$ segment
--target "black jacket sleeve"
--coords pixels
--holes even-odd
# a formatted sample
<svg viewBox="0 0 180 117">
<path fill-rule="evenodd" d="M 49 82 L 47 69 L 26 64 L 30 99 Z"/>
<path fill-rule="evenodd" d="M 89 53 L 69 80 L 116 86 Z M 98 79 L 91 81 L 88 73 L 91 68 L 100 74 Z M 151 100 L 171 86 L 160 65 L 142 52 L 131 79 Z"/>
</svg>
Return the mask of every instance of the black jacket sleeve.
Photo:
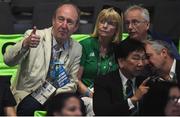
<svg viewBox="0 0 180 117">
<path fill-rule="evenodd" d="M 102 76 L 104 77 L 100 77 L 95 80 L 94 90 L 93 103 L 93 108 L 96 116 L 97 115 L 129 115 L 130 113 L 128 104 L 127 100 L 124 100 L 123 93 L 121 88 L 122 88 L 118 81 L 114 80 L 113 76 L 109 77 Z"/>
</svg>

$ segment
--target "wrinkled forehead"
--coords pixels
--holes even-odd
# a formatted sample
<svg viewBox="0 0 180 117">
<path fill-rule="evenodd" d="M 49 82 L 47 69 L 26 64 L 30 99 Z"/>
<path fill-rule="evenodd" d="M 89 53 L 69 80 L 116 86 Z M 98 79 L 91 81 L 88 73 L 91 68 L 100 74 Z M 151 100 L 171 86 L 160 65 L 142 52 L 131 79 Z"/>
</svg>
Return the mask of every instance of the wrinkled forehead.
<svg viewBox="0 0 180 117">
<path fill-rule="evenodd" d="M 143 12 L 141 10 L 137 9 L 133 9 L 129 11 L 125 14 L 125 20 L 139 19 L 145 19 L 143 15 Z"/>
<path fill-rule="evenodd" d="M 60 14 L 64 14 L 72 16 L 74 18 L 78 19 L 78 13 L 76 9 L 73 5 L 69 4 L 64 4 L 66 5 L 63 5 L 56 10 L 56 15 Z"/>
</svg>

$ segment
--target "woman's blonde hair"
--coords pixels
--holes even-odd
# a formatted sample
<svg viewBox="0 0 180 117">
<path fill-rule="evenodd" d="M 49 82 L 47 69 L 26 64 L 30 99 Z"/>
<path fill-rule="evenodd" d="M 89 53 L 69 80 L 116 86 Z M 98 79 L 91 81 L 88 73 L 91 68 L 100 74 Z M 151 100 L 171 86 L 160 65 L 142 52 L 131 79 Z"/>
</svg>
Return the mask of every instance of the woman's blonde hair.
<svg viewBox="0 0 180 117">
<path fill-rule="evenodd" d="M 96 21 L 95 27 L 93 32 L 91 36 L 94 37 L 98 37 L 98 26 L 100 21 L 104 19 L 109 19 L 116 23 L 117 23 L 116 26 L 116 32 L 113 38 L 112 42 L 115 43 L 119 43 L 120 39 L 121 41 L 122 35 L 122 19 L 118 12 L 116 11 L 112 8 L 106 8 L 108 9 L 104 9 L 100 12 Z"/>
</svg>

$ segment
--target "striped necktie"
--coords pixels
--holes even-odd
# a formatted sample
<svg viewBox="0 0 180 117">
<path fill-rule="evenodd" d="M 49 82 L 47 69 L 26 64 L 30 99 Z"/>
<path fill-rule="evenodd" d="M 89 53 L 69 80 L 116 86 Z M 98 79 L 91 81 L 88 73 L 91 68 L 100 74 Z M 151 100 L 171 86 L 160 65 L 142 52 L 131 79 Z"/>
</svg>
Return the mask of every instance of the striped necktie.
<svg viewBox="0 0 180 117">
<path fill-rule="evenodd" d="M 132 80 L 128 79 L 126 83 L 126 87 L 127 85 L 126 90 L 126 97 L 129 98 L 133 96 L 133 91 L 132 84 Z"/>
<path fill-rule="evenodd" d="M 126 83 L 126 87 L 127 85 L 126 90 L 126 96 L 127 98 L 131 98 L 133 95 L 133 86 L 132 88 L 133 84 L 132 80 L 128 79 Z M 131 109 L 131 115 L 136 115 L 138 111 L 137 106 L 137 104 L 134 105 L 135 107 Z"/>
</svg>

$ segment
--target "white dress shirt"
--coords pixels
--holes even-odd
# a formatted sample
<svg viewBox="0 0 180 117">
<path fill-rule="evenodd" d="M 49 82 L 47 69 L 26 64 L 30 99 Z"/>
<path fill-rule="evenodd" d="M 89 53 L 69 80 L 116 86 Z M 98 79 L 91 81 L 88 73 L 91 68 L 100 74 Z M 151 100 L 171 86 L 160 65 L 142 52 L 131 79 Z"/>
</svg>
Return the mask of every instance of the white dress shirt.
<svg viewBox="0 0 180 117">
<path fill-rule="evenodd" d="M 123 89 L 124 100 L 125 98 L 126 100 L 126 90 L 127 86 L 126 83 L 128 79 L 123 75 L 120 69 L 119 70 L 119 71 L 122 83 Z M 136 78 L 135 77 L 131 79 L 132 81 L 133 94 L 134 94 L 136 89 L 135 80 Z M 131 109 L 135 107 L 132 102 L 130 98 L 127 98 L 129 109 Z"/>
</svg>

